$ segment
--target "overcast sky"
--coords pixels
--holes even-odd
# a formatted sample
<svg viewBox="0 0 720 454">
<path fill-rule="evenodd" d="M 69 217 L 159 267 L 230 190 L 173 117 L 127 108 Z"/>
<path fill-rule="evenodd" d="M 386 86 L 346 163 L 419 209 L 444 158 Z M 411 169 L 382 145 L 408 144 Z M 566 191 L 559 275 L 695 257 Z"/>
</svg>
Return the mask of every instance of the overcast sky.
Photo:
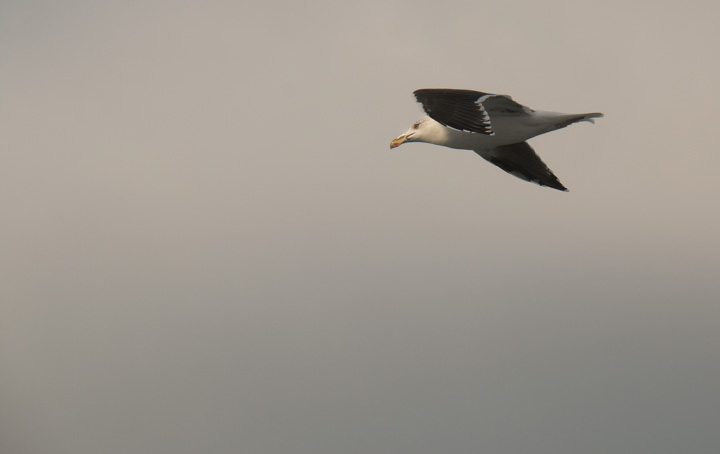
<svg viewBox="0 0 720 454">
<path fill-rule="evenodd" d="M 720 446 L 720 193 L 718 136 L 720 5 L 717 1 L 569 1 L 469 2 L 392 1 L 336 2 L 2 0 L 0 8 L 0 452 L 11 454 L 166 454 L 189 453 L 308 454 L 370 454 L 500 453 L 505 454 L 711 453 Z M 510 176 L 470 152 L 412 143 L 391 151 L 388 143 L 423 115 L 411 91 L 431 87 L 465 88 L 509 95 L 531 108 L 574 113 L 602 111 L 607 116 L 533 139 L 530 143 L 571 192 L 541 188 Z"/>
</svg>

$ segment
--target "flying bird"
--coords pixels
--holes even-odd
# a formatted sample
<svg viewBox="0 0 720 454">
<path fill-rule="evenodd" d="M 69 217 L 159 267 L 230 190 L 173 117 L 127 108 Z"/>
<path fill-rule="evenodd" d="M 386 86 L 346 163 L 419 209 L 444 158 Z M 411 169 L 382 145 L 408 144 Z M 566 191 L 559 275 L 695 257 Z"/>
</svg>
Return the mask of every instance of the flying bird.
<svg viewBox="0 0 720 454">
<path fill-rule="evenodd" d="M 509 96 L 457 89 L 418 89 L 413 94 L 428 116 L 414 123 L 407 132 L 392 140 L 390 148 L 395 148 L 406 142 L 422 142 L 445 146 L 451 148 L 473 150 L 483 158 L 507 172 L 524 180 L 563 191 L 568 191 L 525 140 L 582 121 L 594 123 L 593 119 L 603 117 L 603 113 L 570 114 L 533 110 L 516 102 Z"/>
</svg>

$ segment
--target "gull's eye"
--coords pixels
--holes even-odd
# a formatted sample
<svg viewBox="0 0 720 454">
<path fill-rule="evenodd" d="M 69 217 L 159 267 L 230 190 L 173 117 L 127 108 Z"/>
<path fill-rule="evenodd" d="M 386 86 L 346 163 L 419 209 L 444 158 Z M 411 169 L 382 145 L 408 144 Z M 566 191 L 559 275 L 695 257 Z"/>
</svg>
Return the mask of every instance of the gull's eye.
<svg viewBox="0 0 720 454">
<path fill-rule="evenodd" d="M 416 124 L 413 124 L 412 128 L 414 129 L 418 129 L 419 125 L 419 123 L 414 123 Z"/>
</svg>

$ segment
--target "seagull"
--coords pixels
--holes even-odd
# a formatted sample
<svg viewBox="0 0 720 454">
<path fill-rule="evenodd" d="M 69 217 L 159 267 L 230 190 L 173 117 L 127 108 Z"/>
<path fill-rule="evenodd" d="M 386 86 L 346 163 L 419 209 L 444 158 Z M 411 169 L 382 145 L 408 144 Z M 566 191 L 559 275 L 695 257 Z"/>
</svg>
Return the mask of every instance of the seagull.
<svg viewBox="0 0 720 454">
<path fill-rule="evenodd" d="M 603 117 L 603 113 L 570 114 L 533 110 L 516 102 L 509 96 L 459 89 L 418 89 L 413 94 L 428 116 L 414 123 L 407 132 L 392 140 L 390 148 L 395 148 L 406 142 L 424 142 L 452 148 L 473 150 L 481 157 L 505 171 L 524 180 L 563 191 L 568 191 L 525 140 L 583 121 L 594 123 L 593 119 Z"/>
</svg>

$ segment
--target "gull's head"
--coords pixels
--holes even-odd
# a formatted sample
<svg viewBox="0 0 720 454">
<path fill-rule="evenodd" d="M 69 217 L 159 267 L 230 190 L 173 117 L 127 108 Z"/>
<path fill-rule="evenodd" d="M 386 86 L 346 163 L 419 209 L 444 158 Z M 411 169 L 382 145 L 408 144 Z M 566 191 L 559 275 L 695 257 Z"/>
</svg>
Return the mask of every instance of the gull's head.
<svg viewBox="0 0 720 454">
<path fill-rule="evenodd" d="M 403 134 L 392 140 L 390 147 L 392 149 L 397 147 L 406 142 L 423 142 L 424 140 L 425 126 L 427 126 L 428 118 L 420 120 L 416 122 Z"/>
</svg>

